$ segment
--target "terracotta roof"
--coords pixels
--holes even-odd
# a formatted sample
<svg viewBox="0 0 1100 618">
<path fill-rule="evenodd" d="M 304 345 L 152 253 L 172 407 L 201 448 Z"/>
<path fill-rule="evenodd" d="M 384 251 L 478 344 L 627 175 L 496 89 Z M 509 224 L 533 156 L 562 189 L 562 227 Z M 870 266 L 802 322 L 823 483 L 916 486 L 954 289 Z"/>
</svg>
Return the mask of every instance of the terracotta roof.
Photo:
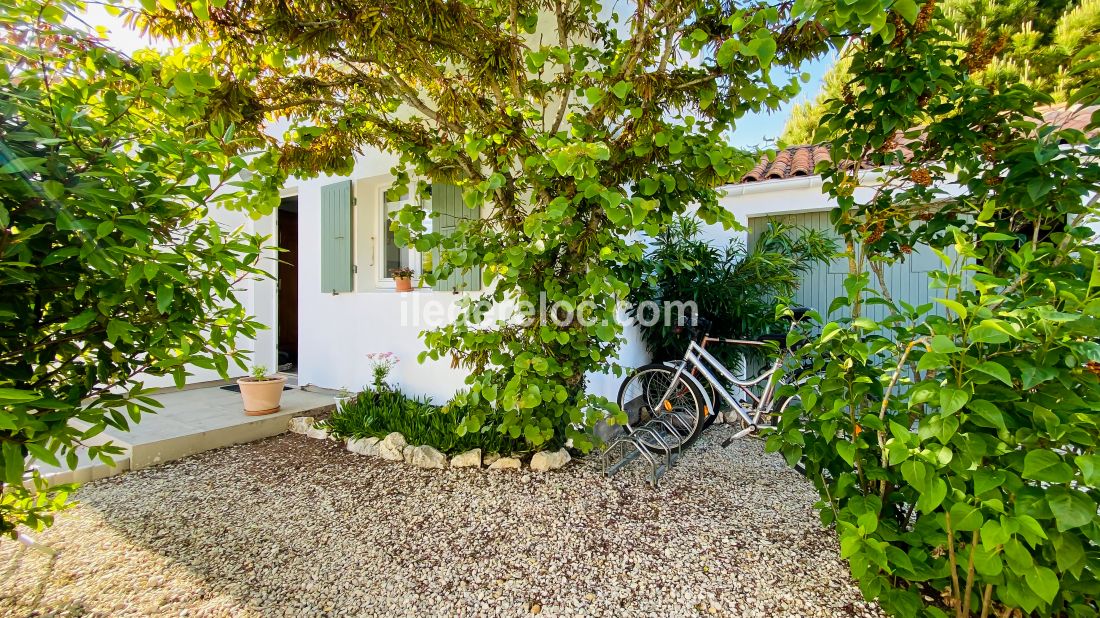
<svg viewBox="0 0 1100 618">
<path fill-rule="evenodd" d="M 815 175 L 814 169 L 819 162 L 831 160 L 828 147 L 821 145 L 795 146 L 778 152 L 774 160 L 769 160 L 767 155 L 763 156 L 758 164 L 741 179 L 742 183 L 784 179 Z"/>
<path fill-rule="evenodd" d="M 1070 108 L 1060 106 L 1042 108 L 1043 125 L 1053 125 L 1065 129 L 1084 131 L 1094 113 L 1100 110 L 1100 106 L 1093 105 L 1084 107 L 1078 106 Z"/>
<path fill-rule="evenodd" d="M 764 182 L 774 180 L 783 180 L 816 175 L 814 170 L 819 161 L 831 162 L 830 152 L 827 146 L 821 144 L 793 146 L 777 152 L 773 160 L 764 155 L 755 167 L 742 177 L 740 183 Z M 1076 107 L 1071 109 L 1059 106 L 1040 108 L 1044 125 L 1053 125 L 1067 129 L 1084 130 L 1094 112 L 1100 110 L 1100 106 Z M 912 151 L 904 146 L 898 147 L 907 159 L 912 155 Z"/>
</svg>

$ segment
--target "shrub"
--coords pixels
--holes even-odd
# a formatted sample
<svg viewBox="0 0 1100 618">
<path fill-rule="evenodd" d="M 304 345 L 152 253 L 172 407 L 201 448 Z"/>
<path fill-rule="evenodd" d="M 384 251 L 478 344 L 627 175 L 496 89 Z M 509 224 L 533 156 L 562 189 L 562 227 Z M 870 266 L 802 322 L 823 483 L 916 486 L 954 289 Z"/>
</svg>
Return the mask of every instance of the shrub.
<svg viewBox="0 0 1100 618">
<path fill-rule="evenodd" d="M 393 432 L 400 432 L 410 444 L 431 446 L 447 454 L 455 454 L 480 447 L 484 453 L 512 454 L 526 450 L 525 441 L 513 439 L 486 425 L 480 431 L 468 432 L 461 430 L 462 419 L 470 413 L 454 402 L 443 407 L 433 405 L 428 398 L 409 397 L 398 391 L 385 389 L 380 391 L 366 391 L 359 393 L 354 400 L 346 403 L 321 424 L 334 436 L 340 438 L 384 437 Z"/>
<path fill-rule="evenodd" d="M 702 238 L 698 220 L 680 216 L 657 237 L 643 264 L 645 285 L 632 294 L 631 301 L 635 304 L 645 301 L 657 302 L 693 301 L 698 307 L 700 314 L 714 322 L 710 332 L 716 336 L 732 338 L 753 338 L 765 333 L 785 331 L 785 324 L 778 325 L 775 315 L 776 298 L 792 295 L 798 287 L 800 274 L 805 273 L 814 262 L 828 259 L 838 251 L 835 243 L 821 231 L 770 221 L 751 250 L 738 240 L 731 240 L 722 247 Z M 643 339 L 656 358 L 676 358 L 681 356 L 688 343 L 689 333 L 675 324 L 659 320 L 656 324 L 642 329 Z M 731 367 L 739 361 L 742 350 L 729 346 L 717 346 L 712 351 Z"/>
<path fill-rule="evenodd" d="M 265 277 L 259 263 L 264 239 L 238 230 L 224 230 L 206 215 L 209 206 L 248 207 L 252 215 L 278 204 L 277 175 L 268 155 L 246 160 L 237 154 L 260 144 L 235 130 L 208 99 L 220 87 L 217 70 L 200 53 L 181 51 L 168 59 L 147 51 L 130 58 L 106 47 L 99 37 L 70 28 L 80 10 L 67 3 L 7 2 L 0 11 L 0 534 L 13 534 L 20 524 L 38 530 L 52 521 L 51 513 L 64 504 L 64 492 L 50 493 L 36 470 L 27 470 L 29 458 L 76 467 L 81 444 L 109 427 L 124 430 L 157 406 L 142 377 L 171 375 L 182 384 L 189 366 L 216 370 L 226 378 L 231 362 L 244 369 L 246 353 L 236 345 L 260 327 L 234 295 L 234 283 L 246 277 Z M 89 445 L 87 455 L 108 462 L 122 451 L 116 444 Z M 37 495 L 23 488 L 29 476 Z M 256 199 L 261 184 L 276 180 Z"/>
<path fill-rule="evenodd" d="M 836 305 L 850 307 L 852 316 L 824 325 L 819 341 L 804 350 L 821 374 L 799 391 L 801 406 L 786 413 L 768 443 L 793 463 L 801 462 L 819 490 L 822 521 L 835 525 L 841 549 L 865 595 L 899 616 L 1096 616 L 1100 611 L 1100 453 L 1100 320 L 1100 248 L 1086 223 L 1097 215 L 1100 113 L 1085 119 L 1086 131 L 1038 125 L 1036 105 L 1046 97 L 1023 86 L 990 91 L 969 81 L 967 67 L 977 61 L 949 39 L 935 4 L 927 4 L 918 27 L 867 40 L 852 54 L 853 94 L 831 110 L 829 131 L 841 135 L 831 144 L 833 161 L 868 161 L 883 173 L 874 191 L 858 192 L 861 165 L 828 170 L 824 185 L 838 202 L 831 218 L 847 242 L 852 272 Z M 940 257 L 944 267 L 932 273 L 932 302 L 915 308 L 890 297 L 880 268 L 925 244 Z M 897 130 L 920 125 L 919 137 L 899 148 Z M 886 307 L 882 320 L 869 319 L 860 309 L 872 303 Z M 1081 94 L 1093 103 L 1100 95 L 1097 85 Z"/>
</svg>

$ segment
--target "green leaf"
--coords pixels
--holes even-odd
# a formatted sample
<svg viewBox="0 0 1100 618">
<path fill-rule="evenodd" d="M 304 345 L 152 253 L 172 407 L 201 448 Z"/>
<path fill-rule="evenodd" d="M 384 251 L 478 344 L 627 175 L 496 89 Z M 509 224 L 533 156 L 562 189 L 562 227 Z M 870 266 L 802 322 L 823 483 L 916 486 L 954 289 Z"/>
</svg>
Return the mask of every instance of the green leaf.
<svg viewBox="0 0 1100 618">
<path fill-rule="evenodd" d="M 529 424 L 524 427 L 523 434 L 527 441 L 534 445 L 538 445 L 544 442 L 542 435 L 537 426 L 531 425 Z"/>
<path fill-rule="evenodd" d="M 962 502 L 958 502 L 951 506 L 950 512 L 953 531 L 971 531 L 979 529 L 983 523 L 983 518 L 980 510 L 968 504 Z"/>
<path fill-rule="evenodd" d="M 1054 486 L 1047 489 L 1046 500 L 1055 518 L 1058 530 L 1063 532 L 1078 527 L 1087 525 L 1097 517 L 1097 505 L 1087 494 L 1061 486 Z"/>
<path fill-rule="evenodd" d="M 933 298 L 932 300 L 943 305 L 957 314 L 959 318 L 965 320 L 968 315 L 968 311 L 965 306 L 958 302 L 957 301 L 944 298 Z M 907 0 L 911 2 L 913 0 Z"/>
<path fill-rule="evenodd" d="M 193 12 L 200 20 L 207 21 L 210 19 L 209 9 L 206 0 L 191 0 L 191 7 Z"/>
<path fill-rule="evenodd" d="M 730 65 L 740 47 L 740 42 L 735 38 L 728 38 L 721 46 L 717 52 L 715 58 L 718 65 L 724 67 Z"/>
<path fill-rule="evenodd" d="M 625 81 L 620 81 L 611 88 L 611 92 L 617 96 L 620 100 L 625 100 L 632 89 L 632 85 Z"/>
<path fill-rule="evenodd" d="M 1000 470 L 992 470 L 983 468 L 974 471 L 973 479 L 974 485 L 974 494 L 979 495 L 996 488 L 1003 484 L 1006 478 L 1006 474 Z"/>
<path fill-rule="evenodd" d="M 7 484 L 18 485 L 22 483 L 22 478 L 24 470 L 24 458 L 18 443 L 11 441 L 4 441 L 0 450 L 0 454 L 3 458 L 4 482 Z"/>
<path fill-rule="evenodd" d="M 948 387 L 940 388 L 939 401 L 943 414 L 953 414 L 962 408 L 969 400 L 970 396 L 967 392 L 960 389 Z"/>
<path fill-rule="evenodd" d="M 1081 542 L 1076 534 L 1072 533 L 1061 533 L 1053 535 L 1052 541 L 1054 546 L 1057 565 L 1059 570 L 1063 572 L 1071 572 L 1080 578 L 1080 570 L 1087 564 L 1087 557 Z"/>
<path fill-rule="evenodd" d="M 846 462 L 850 465 L 854 465 L 856 448 L 854 444 L 848 441 L 836 442 L 835 449 L 838 455 Z"/>
<path fill-rule="evenodd" d="M 996 378 L 1007 386 L 1012 387 L 1013 383 L 1009 371 L 1002 365 L 993 361 L 984 361 L 973 367 L 976 370 Z"/>
<path fill-rule="evenodd" d="M 1059 588 L 1059 581 L 1057 576 L 1052 569 L 1042 566 L 1036 566 L 1032 573 L 1025 579 L 1029 587 L 1042 599 L 1048 604 L 1052 603 L 1057 595 Z"/>
<path fill-rule="evenodd" d="M 950 359 L 947 355 L 935 352 L 928 352 L 923 354 L 918 362 L 917 367 L 918 371 L 927 371 L 946 367 L 950 365 Z"/>
<path fill-rule="evenodd" d="M 76 331 L 84 328 L 97 319 L 98 313 L 93 310 L 89 309 L 84 311 L 83 311 L 63 325 L 62 330 Z"/>
<path fill-rule="evenodd" d="M 1073 470 L 1061 457 L 1052 451 L 1035 449 L 1027 452 L 1024 459 L 1023 477 L 1029 479 L 1053 483 L 1066 483 L 1073 479 Z"/>
<path fill-rule="evenodd" d="M 759 60 L 761 67 L 768 67 L 771 63 L 777 50 L 777 44 L 774 38 L 770 36 L 753 38 L 744 48 L 744 54 L 752 56 L 756 56 Z"/>
<path fill-rule="evenodd" d="M 27 447 L 29 454 L 37 460 L 52 466 L 59 467 L 60 464 L 55 454 L 45 448 L 40 444 L 28 442 L 24 444 Z"/>
<path fill-rule="evenodd" d="M 919 11 L 917 4 L 914 0 L 896 0 L 891 8 L 904 18 L 908 23 L 912 24 L 916 21 Z"/>
<path fill-rule="evenodd" d="M 984 426 L 1002 429 L 1006 429 L 1003 413 L 996 405 L 987 400 L 981 399 L 976 399 L 969 402 L 968 409 L 975 414 L 977 418 L 986 422 Z M 971 420 L 976 419 L 973 416 Z M 975 423 L 980 425 L 983 423 Z"/>
<path fill-rule="evenodd" d="M 932 468 L 926 463 L 915 459 L 911 459 L 904 462 L 901 466 L 902 477 L 920 493 L 916 506 L 923 512 L 927 513 L 938 507 L 946 496 L 947 486 L 943 480 L 933 475 Z"/>
<path fill-rule="evenodd" d="M 1078 455 L 1074 460 L 1082 475 L 1083 482 L 1090 487 L 1095 488 L 1100 487 L 1100 456 L 1096 455 Z"/>
<path fill-rule="evenodd" d="M 174 291 L 173 286 L 169 284 L 162 284 L 158 286 L 156 294 L 156 300 L 157 310 L 162 314 L 166 314 L 173 301 Z"/>
<path fill-rule="evenodd" d="M 521 396 L 519 404 L 521 408 L 533 408 L 542 403 L 540 389 L 534 384 L 528 386 Z"/>
<path fill-rule="evenodd" d="M 937 335 L 932 338 L 930 345 L 932 351 L 934 352 L 946 354 L 957 352 L 961 350 L 955 343 L 953 339 L 944 335 Z"/>
<path fill-rule="evenodd" d="M 173 85 L 181 94 L 188 95 L 192 94 L 194 91 L 194 86 L 190 73 L 183 71 L 179 71 L 173 78 Z M 172 2 L 174 5 L 174 0 L 160 0 L 162 3 L 167 2 Z"/>
<path fill-rule="evenodd" d="M 38 400 L 43 397 L 39 394 L 29 391 L 6 387 L 0 387 L 0 404 L 8 405 L 25 403 Z"/>
</svg>

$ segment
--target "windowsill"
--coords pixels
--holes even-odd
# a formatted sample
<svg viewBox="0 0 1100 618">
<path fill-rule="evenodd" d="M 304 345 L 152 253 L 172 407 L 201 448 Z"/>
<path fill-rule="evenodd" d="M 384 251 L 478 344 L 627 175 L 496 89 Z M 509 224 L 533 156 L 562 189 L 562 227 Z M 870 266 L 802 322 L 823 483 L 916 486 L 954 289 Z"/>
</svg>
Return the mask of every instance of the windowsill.
<svg viewBox="0 0 1100 618">
<path fill-rule="evenodd" d="M 418 287 L 414 287 L 410 292 L 397 292 L 395 286 L 383 287 L 381 285 L 373 289 L 360 291 L 355 293 L 364 294 L 389 295 L 400 294 L 421 294 L 444 295 L 452 296 L 457 295 L 450 291 L 438 291 L 426 286 L 422 288 Z M 469 293 L 467 292 L 461 292 L 459 295 Z"/>
<path fill-rule="evenodd" d="M 382 279 L 376 281 L 375 286 L 376 289 L 389 290 L 396 290 L 396 282 L 392 279 Z M 414 290 L 424 289 L 425 290 L 430 290 L 432 289 L 426 286 L 421 288 L 418 283 L 413 286 Z"/>
</svg>

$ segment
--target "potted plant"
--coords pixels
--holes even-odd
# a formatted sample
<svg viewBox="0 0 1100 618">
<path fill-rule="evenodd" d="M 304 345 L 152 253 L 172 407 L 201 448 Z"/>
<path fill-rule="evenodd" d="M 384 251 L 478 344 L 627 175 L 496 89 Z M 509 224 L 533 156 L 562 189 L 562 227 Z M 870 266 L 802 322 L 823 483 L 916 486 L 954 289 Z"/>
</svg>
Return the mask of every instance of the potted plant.
<svg viewBox="0 0 1100 618">
<path fill-rule="evenodd" d="M 281 398 L 286 378 L 281 376 L 267 376 L 267 368 L 263 366 L 254 366 L 250 376 L 242 378 L 237 381 L 244 404 L 244 411 L 246 415 L 254 416 L 269 414 L 279 410 Z"/>
<path fill-rule="evenodd" d="M 413 290 L 412 283 L 412 279 L 414 272 L 411 268 L 405 267 L 393 269 L 390 272 L 396 284 L 396 291 L 401 292 L 408 292 Z"/>
<path fill-rule="evenodd" d="M 336 411 L 342 411 L 344 405 L 349 402 L 354 400 L 357 395 L 350 392 L 346 387 L 342 387 L 336 396 L 334 396 Z"/>
</svg>

